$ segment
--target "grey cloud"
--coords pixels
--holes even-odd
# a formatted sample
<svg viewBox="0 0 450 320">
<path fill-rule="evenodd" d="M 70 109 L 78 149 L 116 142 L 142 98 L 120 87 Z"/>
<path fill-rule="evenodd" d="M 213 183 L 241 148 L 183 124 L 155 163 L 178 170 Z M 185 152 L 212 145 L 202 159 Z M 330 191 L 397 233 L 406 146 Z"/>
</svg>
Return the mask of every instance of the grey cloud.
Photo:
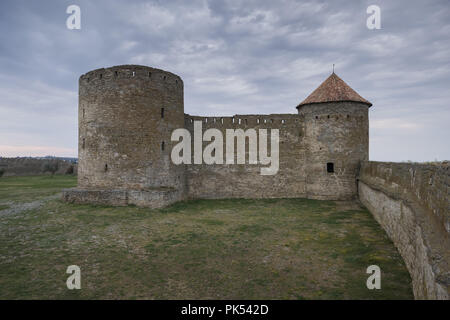
<svg viewBox="0 0 450 320">
<path fill-rule="evenodd" d="M 370 157 L 375 160 L 418 160 L 450 159 L 450 152 L 446 142 L 449 136 L 449 114 L 450 44 L 448 37 L 450 26 L 450 7 L 447 1 L 376 1 L 381 8 L 382 30 L 366 29 L 366 9 L 373 1 L 279 1 L 257 0 L 235 1 L 105 1 L 18 1 L 0 2 L 0 28 L 4 31 L 0 35 L 0 110 L 4 119 L 0 125 L 0 155 L 13 149 L 1 146 L 39 146 L 41 151 L 72 153 L 76 156 L 77 136 L 77 82 L 80 75 L 94 68 L 131 63 L 149 65 L 171 71 L 181 76 L 185 84 L 185 112 L 193 114 L 213 115 L 243 113 L 294 113 L 296 104 L 302 100 L 328 76 L 334 62 L 338 74 L 364 97 L 374 103 L 370 113 L 372 123 Z M 82 9 L 82 30 L 73 31 L 65 29 L 66 7 L 74 2 Z"/>
</svg>

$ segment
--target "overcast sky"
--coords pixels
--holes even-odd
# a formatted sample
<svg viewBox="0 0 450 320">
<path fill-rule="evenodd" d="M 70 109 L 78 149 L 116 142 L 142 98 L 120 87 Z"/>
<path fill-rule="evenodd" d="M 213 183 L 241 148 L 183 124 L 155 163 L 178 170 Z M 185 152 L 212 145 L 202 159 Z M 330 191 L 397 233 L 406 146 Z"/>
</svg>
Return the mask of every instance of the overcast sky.
<svg viewBox="0 0 450 320">
<path fill-rule="evenodd" d="M 370 159 L 388 161 L 426 161 L 450 159 L 450 4 L 449 0 L 413 1 L 276 1 L 272 0 L 190 1 L 74 1 L 8 1 L 0 1 L 0 156 L 77 156 L 77 131 L 78 79 L 80 75 L 93 69 L 123 64 L 142 64 L 170 71 L 183 78 L 185 93 L 185 112 L 194 115 L 226 115 L 256 113 L 296 113 L 295 106 L 312 92 L 332 72 L 332 64 L 336 64 L 336 73 L 362 96 L 374 104 L 370 109 Z M 81 30 L 70 30 L 66 28 L 67 8 L 71 3 L 81 7 Z M 368 5 L 377 4 L 381 10 L 381 29 L 369 30 L 366 25 Z"/>
</svg>

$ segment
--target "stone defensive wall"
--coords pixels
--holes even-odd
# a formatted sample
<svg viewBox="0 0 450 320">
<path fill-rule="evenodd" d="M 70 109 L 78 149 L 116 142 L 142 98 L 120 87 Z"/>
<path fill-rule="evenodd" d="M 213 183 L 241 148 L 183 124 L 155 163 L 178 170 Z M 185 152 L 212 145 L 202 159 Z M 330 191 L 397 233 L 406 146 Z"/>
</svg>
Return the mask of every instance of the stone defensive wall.
<svg viewBox="0 0 450 320">
<path fill-rule="evenodd" d="M 185 116 L 185 128 L 189 130 L 193 138 L 194 134 L 194 121 L 202 121 L 203 132 L 208 129 L 215 128 L 221 131 L 224 138 L 224 146 L 223 153 L 225 158 L 225 151 L 226 129 L 240 129 L 244 130 L 255 129 L 257 133 L 259 129 L 267 129 L 267 149 L 270 155 L 271 147 L 270 143 L 271 129 L 279 129 L 279 171 L 274 175 L 261 175 L 260 169 L 269 165 L 249 164 L 248 151 L 249 142 L 246 138 L 246 164 L 236 164 L 237 139 L 235 139 L 235 164 L 193 164 L 186 166 L 187 198 L 269 198 L 292 197 L 306 197 L 306 177 L 305 168 L 306 156 L 304 138 L 304 124 L 301 116 L 294 114 L 269 114 L 267 115 L 236 115 L 232 117 L 215 117 Z M 209 142 L 203 142 L 203 149 Z"/>
<path fill-rule="evenodd" d="M 398 163 L 376 162 L 371 161 L 362 163 L 358 180 L 359 196 L 360 200 L 370 211 L 385 230 L 400 252 L 412 277 L 413 291 L 416 299 L 449 299 L 450 281 L 450 241 L 449 237 L 450 227 L 449 195 L 450 177 L 450 167 L 448 162 L 432 164 Z"/>
<path fill-rule="evenodd" d="M 248 163 L 248 139 L 246 143 L 246 164 L 221 165 L 192 164 L 186 166 L 187 198 L 259 198 L 302 197 L 329 200 L 346 200 L 358 197 L 356 179 L 360 161 L 368 159 L 368 125 L 367 106 L 350 102 L 343 102 L 334 104 L 313 105 L 311 109 L 299 114 L 260 114 L 236 115 L 229 117 L 210 117 L 185 115 L 185 127 L 194 137 L 194 121 L 201 121 L 203 131 L 212 128 L 220 130 L 225 140 L 226 129 L 258 130 L 267 128 L 268 142 L 270 139 L 271 129 L 279 129 L 279 172 L 274 175 L 261 175 L 260 170 L 264 165 L 253 165 Z M 333 164 L 333 172 L 327 172 L 327 164 Z M 203 148 L 210 143 L 203 141 Z M 235 140 L 235 151 L 238 146 Z M 225 141 L 223 153 L 225 155 Z"/>
</svg>

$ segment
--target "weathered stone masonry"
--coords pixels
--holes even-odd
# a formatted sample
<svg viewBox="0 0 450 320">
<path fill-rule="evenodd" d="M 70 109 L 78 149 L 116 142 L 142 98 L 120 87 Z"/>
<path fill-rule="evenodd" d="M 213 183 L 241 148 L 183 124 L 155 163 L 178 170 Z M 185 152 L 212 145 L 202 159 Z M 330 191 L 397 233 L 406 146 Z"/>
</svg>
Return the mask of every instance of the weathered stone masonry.
<svg viewBox="0 0 450 320">
<path fill-rule="evenodd" d="M 412 275 L 415 298 L 448 299 L 449 281 L 449 205 L 448 198 L 449 174 L 448 167 L 427 167 L 411 165 L 368 162 L 369 130 L 368 109 L 372 104 L 360 96 L 334 73 L 298 106 L 298 114 L 238 115 L 231 117 L 212 117 L 192 116 L 184 113 L 183 82 L 177 75 L 161 70 L 137 65 L 126 65 L 91 71 L 81 76 L 79 82 L 79 151 L 78 188 L 63 190 L 63 199 L 70 202 L 121 205 L 131 204 L 157 208 L 185 199 L 301 197 L 332 200 L 360 199 L 369 209 L 399 249 Z M 279 129 L 279 172 L 271 176 L 260 175 L 260 165 L 249 164 L 219 165 L 194 164 L 186 165 L 174 165 L 169 157 L 172 149 L 171 134 L 177 128 L 186 128 L 193 134 L 193 121 L 202 121 L 203 130 L 215 127 L 225 133 L 225 129 Z"/>
<path fill-rule="evenodd" d="M 110 68 L 94 70 L 81 76 L 79 80 L 79 155 L 78 188 L 65 191 L 64 196 L 67 201 L 120 205 L 132 204 L 153 207 L 160 207 L 184 198 L 185 188 L 185 167 L 175 166 L 170 159 L 171 144 L 170 139 L 172 131 L 184 126 L 183 85 L 181 78 L 171 73 L 153 68 L 137 66 L 118 66 Z"/>
<path fill-rule="evenodd" d="M 275 128 L 279 129 L 280 139 L 280 168 L 278 174 L 271 176 L 261 176 L 258 165 L 187 165 L 187 197 L 192 198 L 265 198 L 300 197 L 341 200 L 355 198 L 357 190 L 355 180 L 360 160 L 368 160 L 368 105 L 352 102 L 339 102 L 304 106 L 300 109 L 299 114 L 241 115 L 231 117 L 198 117 L 186 116 L 185 127 L 193 133 L 193 121 L 202 121 L 203 129 L 214 128 L 220 129 L 225 137 L 225 129 Z M 327 163 L 334 163 L 334 173 L 327 172 Z"/>
<path fill-rule="evenodd" d="M 450 168 L 448 164 L 435 164 L 431 165 L 402 163 L 362 162 L 359 178 L 359 197 L 361 201 L 372 213 L 376 219 L 385 230 L 400 252 L 412 277 L 414 294 L 417 299 L 449 299 L 450 277 L 450 242 L 449 235 L 450 229 L 449 200 Z"/>
</svg>

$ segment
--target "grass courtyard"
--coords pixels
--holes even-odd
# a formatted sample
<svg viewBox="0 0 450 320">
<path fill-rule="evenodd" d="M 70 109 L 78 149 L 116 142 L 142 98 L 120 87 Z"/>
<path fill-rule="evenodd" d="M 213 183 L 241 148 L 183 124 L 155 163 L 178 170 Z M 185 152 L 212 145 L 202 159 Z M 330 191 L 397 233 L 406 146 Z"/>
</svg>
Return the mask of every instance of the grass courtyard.
<svg viewBox="0 0 450 320">
<path fill-rule="evenodd" d="M 57 197 L 61 189 L 77 185 L 75 176 L 37 176 L 33 177 L 0 177 L 0 299 L 412 299 L 411 279 L 397 250 L 367 210 L 356 203 L 300 199 L 228 200 L 201 200 L 181 202 L 164 209 L 156 210 L 134 207 L 115 207 L 66 204 Z M 66 286 L 66 270 L 69 265 L 78 265 L 81 269 L 81 290 L 68 290 Z M 381 290 L 368 290 L 366 268 L 373 263 L 381 268 Z"/>
</svg>

